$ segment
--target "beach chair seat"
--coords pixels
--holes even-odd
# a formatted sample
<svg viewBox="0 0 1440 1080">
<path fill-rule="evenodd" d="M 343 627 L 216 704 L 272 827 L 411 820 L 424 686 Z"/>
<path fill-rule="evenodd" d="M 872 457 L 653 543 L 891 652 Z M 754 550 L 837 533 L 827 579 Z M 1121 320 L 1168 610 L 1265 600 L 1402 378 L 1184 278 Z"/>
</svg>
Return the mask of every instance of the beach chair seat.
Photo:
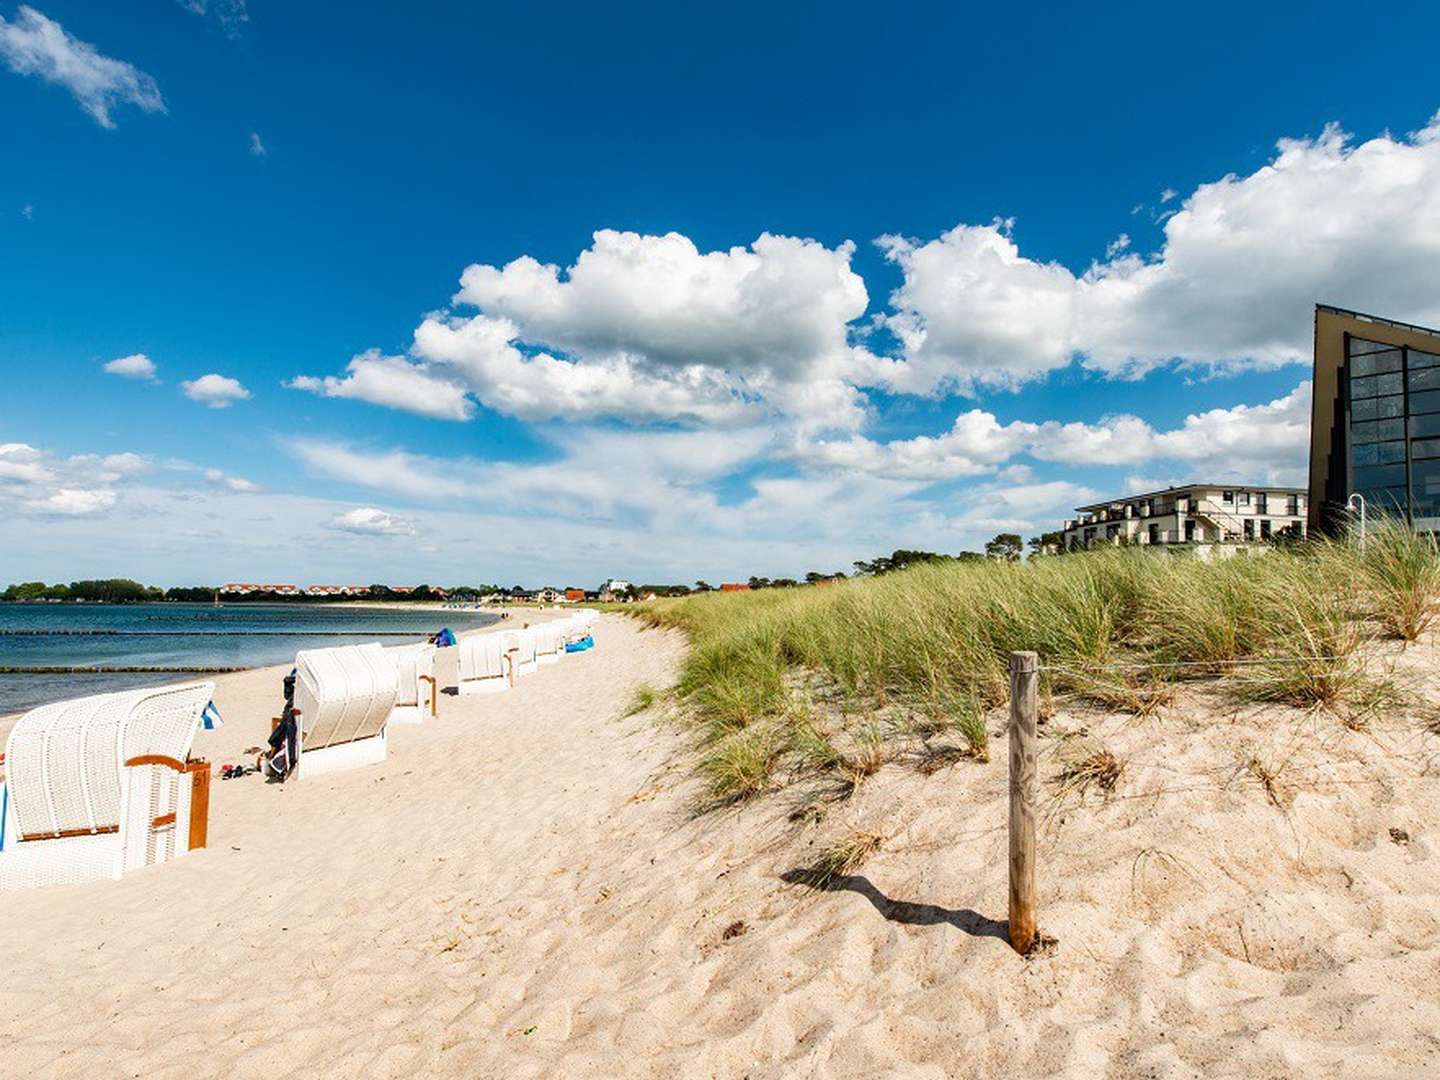
<svg viewBox="0 0 1440 1080">
<path fill-rule="evenodd" d="M 428 642 L 387 648 L 386 654 L 396 666 L 398 684 L 396 701 L 389 716 L 389 723 L 422 723 L 427 716 L 434 718 L 438 710 L 438 689 L 435 670 L 438 647 Z"/>
<path fill-rule="evenodd" d="M 457 664 L 458 677 L 457 690 L 462 695 L 501 693 L 509 689 L 513 683 L 512 654 L 507 651 L 507 633 L 494 632 L 466 636 L 459 641 Z"/>
<path fill-rule="evenodd" d="M 296 657 L 295 709 L 299 715 L 296 772 L 299 779 L 384 761 L 387 753 L 387 723 L 400 689 L 397 667 L 378 643 L 300 651 Z"/>
<path fill-rule="evenodd" d="M 0 889 L 113 879 L 141 867 L 169 861 L 206 844 L 210 763 L 189 760 L 193 739 L 215 688 L 210 682 L 90 696 L 43 706 L 27 713 L 13 726 L 5 746 L 6 781 L 0 792 Z"/>
</svg>

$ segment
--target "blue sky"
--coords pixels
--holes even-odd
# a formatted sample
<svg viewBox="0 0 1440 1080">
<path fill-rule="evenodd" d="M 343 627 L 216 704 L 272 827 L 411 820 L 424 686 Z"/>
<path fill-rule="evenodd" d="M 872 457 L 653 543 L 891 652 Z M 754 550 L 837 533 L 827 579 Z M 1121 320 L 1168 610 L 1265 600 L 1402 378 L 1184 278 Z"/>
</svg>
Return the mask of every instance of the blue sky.
<svg viewBox="0 0 1440 1080">
<path fill-rule="evenodd" d="M 0 579 L 126 574 L 156 581 L 410 579 L 590 584 L 612 574 L 648 580 L 720 579 L 834 569 L 898 546 L 972 550 L 997 531 L 1053 529 L 1076 502 L 1149 484 L 1208 478 L 1296 483 L 1305 473 L 1311 305 L 1317 300 L 1440 325 L 1440 91 L 1410 50 L 1440 19 L 1420 5 L 1390 5 L 1357 21 L 1341 7 L 1109 5 L 1107 12 L 948 6 L 764 5 L 498 8 L 168 0 L 0 3 L 0 358 L 7 379 L 0 419 Z"/>
</svg>

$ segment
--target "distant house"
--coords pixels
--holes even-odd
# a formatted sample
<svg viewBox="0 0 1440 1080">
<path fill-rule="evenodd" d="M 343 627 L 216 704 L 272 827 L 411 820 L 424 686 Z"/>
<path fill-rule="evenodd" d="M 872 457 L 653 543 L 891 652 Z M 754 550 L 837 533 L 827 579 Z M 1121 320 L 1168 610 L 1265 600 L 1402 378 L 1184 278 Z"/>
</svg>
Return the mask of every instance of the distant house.
<svg viewBox="0 0 1440 1080">
<path fill-rule="evenodd" d="M 555 604 L 560 602 L 565 598 L 565 594 L 552 587 L 546 587 L 539 590 L 535 593 L 535 599 L 542 603 L 549 604 Z"/>
<path fill-rule="evenodd" d="M 725 592 L 734 592 L 751 591 L 751 586 L 747 583 L 722 583 L 720 587 L 720 591 Z"/>
<path fill-rule="evenodd" d="M 566 588 L 564 598 L 567 602 L 583 602 L 586 598 L 586 593 L 584 589 Z"/>
<path fill-rule="evenodd" d="M 1283 532 L 1302 538 L 1306 532 L 1306 494 L 1303 489 L 1263 486 L 1193 484 L 1077 507 L 1078 517 L 1065 522 L 1062 550 L 1075 551 L 1102 545 L 1241 545 L 1267 541 Z"/>
<path fill-rule="evenodd" d="M 261 593 L 285 596 L 300 595 L 301 591 L 298 587 L 290 584 L 256 583 L 227 583 L 220 588 L 221 595 L 249 595 Z"/>
</svg>

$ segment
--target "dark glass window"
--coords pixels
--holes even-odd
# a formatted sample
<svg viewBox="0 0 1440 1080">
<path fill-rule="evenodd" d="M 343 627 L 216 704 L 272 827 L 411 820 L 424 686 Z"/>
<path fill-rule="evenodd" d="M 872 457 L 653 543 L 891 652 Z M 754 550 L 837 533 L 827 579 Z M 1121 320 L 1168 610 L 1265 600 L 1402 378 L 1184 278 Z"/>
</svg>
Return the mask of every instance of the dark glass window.
<svg viewBox="0 0 1440 1080">
<path fill-rule="evenodd" d="M 1400 419 L 1389 419 L 1370 422 L 1351 424 L 1352 441 L 1357 445 L 1372 442 L 1400 439 L 1404 437 L 1404 421 Z"/>
<path fill-rule="evenodd" d="M 1440 389 L 1440 367 L 1411 370 L 1408 377 L 1409 388 L 1412 392 L 1417 391 Z"/>
<path fill-rule="evenodd" d="M 1365 354 L 1390 350 L 1394 348 L 1392 344 L 1371 341 L 1364 339 L 1351 337 L 1349 341 L 1349 356 L 1354 357 Z"/>
<path fill-rule="evenodd" d="M 1408 422 L 1409 434 L 1412 438 L 1417 437 L 1429 437 L 1440 436 L 1440 413 L 1410 417 Z"/>
<path fill-rule="evenodd" d="M 1407 497 L 1405 487 L 1387 488 L 1366 488 L 1357 486 L 1358 492 L 1364 497 L 1371 513 L 1404 514 L 1407 506 Z"/>
<path fill-rule="evenodd" d="M 1398 371 L 1393 373 L 1376 375 L 1360 378 L 1352 377 L 1350 384 L 1352 399 L 1372 398 L 1377 396 L 1402 394 L 1403 388 L 1401 375 Z M 1436 388 L 1440 388 L 1440 379 L 1436 379 Z M 1440 369 L 1433 373 L 1440 377 Z M 1412 389 L 1414 386 L 1414 375 L 1412 375 Z"/>
<path fill-rule="evenodd" d="M 1412 483 L 1413 495 L 1411 507 L 1415 516 L 1431 517 L 1440 516 L 1440 460 L 1429 460 L 1415 463 L 1412 467 Z"/>
<path fill-rule="evenodd" d="M 1414 368 L 1440 366 L 1440 354 L 1429 353 L 1411 349 L 1408 354 L 1408 366 Z"/>
<path fill-rule="evenodd" d="M 1354 421 L 1361 421 L 1400 417 L 1404 415 L 1404 395 L 1364 399 L 1352 402 L 1351 414 Z M 1435 409 L 1440 412 L 1440 391 L 1436 391 Z"/>
<path fill-rule="evenodd" d="M 1410 410 L 1412 414 L 1417 413 L 1440 412 L 1440 391 L 1429 391 L 1425 392 L 1413 393 L 1409 396 Z"/>
<path fill-rule="evenodd" d="M 1412 458 L 1423 458 L 1440 457 L 1440 439 L 1427 439 L 1423 440 L 1414 440 L 1411 444 L 1411 450 Z"/>
<path fill-rule="evenodd" d="M 1366 466 L 1382 464 L 1390 464 L 1404 461 L 1404 441 L 1391 441 L 1387 442 L 1359 445 L 1353 448 L 1352 457 L 1353 464 L 1357 466 Z"/>
<path fill-rule="evenodd" d="M 1372 375 L 1382 373 L 1397 372 L 1401 371 L 1401 350 L 1397 348 L 1386 351 L 1352 357 L 1351 367 L 1352 377 Z"/>
<path fill-rule="evenodd" d="M 1358 467 L 1354 468 L 1354 484 L 1356 489 L 1362 491 L 1394 487 L 1403 488 L 1406 481 L 1405 468 L 1403 462 L 1399 464 Z"/>
</svg>

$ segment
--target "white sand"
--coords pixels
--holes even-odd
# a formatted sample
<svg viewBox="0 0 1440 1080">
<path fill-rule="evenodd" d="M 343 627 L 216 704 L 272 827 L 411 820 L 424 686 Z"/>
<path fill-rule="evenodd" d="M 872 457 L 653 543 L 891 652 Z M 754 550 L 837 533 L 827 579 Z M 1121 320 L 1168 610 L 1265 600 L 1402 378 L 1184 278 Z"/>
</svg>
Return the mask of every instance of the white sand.
<svg viewBox="0 0 1440 1080">
<path fill-rule="evenodd" d="M 1128 764 L 1115 795 L 1054 804 L 1041 838 L 1041 929 L 1060 940 L 1052 952 L 1022 961 L 1004 943 L 1004 764 L 959 763 L 928 776 L 890 764 L 820 825 L 795 833 L 776 798 L 740 812 L 693 819 L 680 736 L 651 717 L 620 718 L 636 684 L 672 680 L 683 642 L 607 615 L 595 650 L 542 669 L 505 696 L 442 698 L 439 721 L 394 730 L 387 764 L 279 787 L 254 778 L 214 783 L 209 850 L 111 883 L 7 894 L 0 950 L 0 1071 L 9 1076 L 465 1076 L 469 1077 L 1428 1076 L 1440 1069 L 1440 864 L 1435 831 L 1437 739 L 1409 728 L 1360 734 L 1279 710 L 1243 716 L 1188 702 L 1153 720 L 1059 714 L 1052 725 L 1089 724 Z M 229 723 L 196 747 L 219 765 L 268 732 L 283 668 L 222 678 L 216 699 Z M 885 834 L 884 848 L 836 891 L 817 894 L 779 880 L 850 824 Z M 1237 763 L 1252 753 L 1280 763 L 1281 810 Z"/>
</svg>

